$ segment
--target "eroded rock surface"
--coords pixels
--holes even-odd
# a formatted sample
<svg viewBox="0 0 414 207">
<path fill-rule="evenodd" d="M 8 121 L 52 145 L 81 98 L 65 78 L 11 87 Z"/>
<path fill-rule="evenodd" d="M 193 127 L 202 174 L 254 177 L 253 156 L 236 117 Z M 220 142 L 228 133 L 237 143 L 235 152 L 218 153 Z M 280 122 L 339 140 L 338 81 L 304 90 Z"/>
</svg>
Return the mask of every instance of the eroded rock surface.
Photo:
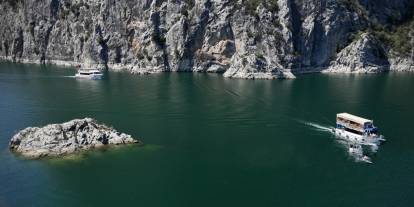
<svg viewBox="0 0 414 207">
<path fill-rule="evenodd" d="M 102 124 L 98 124 L 96 120 L 89 118 L 85 118 L 83 119 L 76 119 L 60 124 L 52 124 L 42 127 L 29 127 L 20 131 L 15 135 L 14 135 L 9 144 L 10 150 L 29 158 L 53 157 L 66 155 L 88 150 L 101 147 L 108 145 L 135 144 L 142 143 L 129 135 L 119 132 L 114 129 Z"/>
<path fill-rule="evenodd" d="M 360 37 L 345 48 L 338 54 L 336 58 L 332 63 L 328 70 L 323 72 L 349 73 L 376 73 L 384 71 L 389 70 L 390 64 L 387 60 L 385 50 L 381 46 L 378 41 L 371 35 L 364 33 Z"/>
<path fill-rule="evenodd" d="M 295 77 L 292 73 L 306 72 L 310 68 L 329 68 L 339 55 L 351 54 L 343 50 L 351 45 L 359 51 L 364 51 L 366 45 L 353 42 L 353 36 L 361 32 L 370 32 L 379 40 L 371 46 L 384 48 L 386 56 L 391 65 L 388 69 L 409 70 L 413 67 L 413 47 L 414 31 L 408 22 L 413 22 L 414 1 L 410 0 L 222 0 L 42 0 L 35 1 L 18 0 L 0 0 L 0 58 L 20 62 L 51 63 L 69 65 L 83 65 L 128 70 L 133 73 L 144 74 L 168 71 L 189 71 L 223 73 L 225 77 L 236 78 L 263 78 L 267 79 Z M 340 69 L 336 72 L 362 71 L 359 68 L 345 69 L 338 67 L 330 67 Z M 348 61 L 347 67 L 359 66 L 358 62 L 352 63 Z M 406 27 L 405 32 L 398 31 L 399 27 Z"/>
</svg>

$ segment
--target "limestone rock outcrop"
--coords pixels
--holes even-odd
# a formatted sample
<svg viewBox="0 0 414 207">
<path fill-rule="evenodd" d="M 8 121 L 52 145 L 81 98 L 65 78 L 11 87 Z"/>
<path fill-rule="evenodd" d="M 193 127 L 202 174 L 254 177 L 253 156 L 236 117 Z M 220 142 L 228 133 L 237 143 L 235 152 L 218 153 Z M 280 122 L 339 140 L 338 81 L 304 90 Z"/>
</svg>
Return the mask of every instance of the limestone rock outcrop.
<svg viewBox="0 0 414 207">
<path fill-rule="evenodd" d="M 22 130 L 13 136 L 9 144 L 10 150 L 24 156 L 25 157 L 34 159 L 44 157 L 54 157 L 67 155 L 105 146 L 110 145 L 135 144 L 140 144 L 141 142 L 133 138 L 129 135 L 119 132 L 112 128 L 102 124 L 98 124 L 96 120 L 89 118 L 82 119 L 76 119 L 60 124 L 51 124 L 40 128 L 38 127 L 29 127 Z"/>
<path fill-rule="evenodd" d="M 384 71 L 389 70 L 390 65 L 387 59 L 385 51 L 378 42 L 373 36 L 366 33 L 364 33 L 353 42 L 341 51 L 328 69 L 323 72 L 348 73 L 376 73 Z"/>
<path fill-rule="evenodd" d="M 339 55 L 346 55 L 341 50 L 352 44 L 351 37 L 362 31 L 374 30 L 385 33 L 391 28 L 396 28 L 413 19 L 414 1 L 410 0 L 219 0 L 41 0 L 34 1 L 20 0 L 0 0 L 0 58 L 18 62 L 51 63 L 67 65 L 84 65 L 107 68 L 115 70 L 127 70 L 133 73 L 144 74 L 169 71 L 204 72 L 223 73 L 224 77 L 237 78 L 289 78 L 310 68 L 328 68 Z M 393 48 L 387 46 L 387 41 L 377 41 L 378 47 L 383 47 L 388 58 L 394 58 L 391 69 L 405 70 L 407 63 L 412 61 L 413 56 L 391 57 Z"/>
</svg>

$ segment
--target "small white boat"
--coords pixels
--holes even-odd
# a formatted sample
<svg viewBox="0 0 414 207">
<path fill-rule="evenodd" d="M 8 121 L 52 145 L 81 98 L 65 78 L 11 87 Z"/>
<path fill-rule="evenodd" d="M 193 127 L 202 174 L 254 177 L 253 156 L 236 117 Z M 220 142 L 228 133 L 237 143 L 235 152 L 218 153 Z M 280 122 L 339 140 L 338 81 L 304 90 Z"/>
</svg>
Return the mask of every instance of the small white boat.
<svg viewBox="0 0 414 207">
<path fill-rule="evenodd" d="M 346 113 L 337 114 L 336 123 L 336 128 L 332 131 L 339 137 L 346 140 L 363 144 L 375 144 L 377 145 L 386 140 L 382 136 L 378 134 L 378 128 L 373 125 L 373 121 L 353 115 Z"/>
<path fill-rule="evenodd" d="M 96 69 L 79 69 L 75 76 L 77 78 L 90 79 L 94 80 L 101 79 L 103 78 L 103 74 L 100 70 Z"/>
</svg>

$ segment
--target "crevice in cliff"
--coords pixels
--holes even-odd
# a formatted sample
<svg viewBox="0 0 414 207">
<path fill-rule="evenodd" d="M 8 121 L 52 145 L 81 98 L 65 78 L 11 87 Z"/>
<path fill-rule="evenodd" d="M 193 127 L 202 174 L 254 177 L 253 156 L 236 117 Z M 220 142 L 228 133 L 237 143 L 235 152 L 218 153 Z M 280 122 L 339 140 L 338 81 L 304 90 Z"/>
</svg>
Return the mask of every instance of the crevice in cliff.
<svg viewBox="0 0 414 207">
<path fill-rule="evenodd" d="M 310 41 L 310 55 L 309 60 L 310 65 L 306 65 L 309 67 L 320 67 L 327 66 L 329 62 L 329 59 L 323 59 L 320 54 L 321 54 L 321 51 L 325 51 L 326 53 L 330 52 L 326 47 L 327 41 L 325 36 L 325 32 L 326 32 L 323 28 L 322 22 L 321 15 L 326 8 L 326 2 L 324 1 L 317 1 L 316 6 L 315 4 L 316 9 L 316 13 L 312 24 L 313 24 L 313 28 Z"/>
<path fill-rule="evenodd" d="M 197 51 L 200 50 L 203 45 L 203 42 L 208 24 L 212 4 L 209 0 L 204 2 L 203 11 L 195 24 L 191 25 L 187 25 L 190 27 L 186 30 L 190 33 L 186 36 L 186 40 L 184 44 L 184 48 L 183 59 L 188 60 L 180 63 L 179 69 L 183 71 L 191 71 L 195 65 L 195 61 L 194 59 Z"/>
<path fill-rule="evenodd" d="M 44 40 L 43 41 L 41 45 L 42 50 L 41 52 L 40 63 L 45 64 L 46 62 L 46 55 L 49 42 L 50 34 L 53 29 L 55 22 L 56 21 L 51 21 L 50 24 L 51 24 L 46 31 Z M 41 39 L 40 41 L 42 41 Z"/>
<path fill-rule="evenodd" d="M 301 61 L 302 49 L 301 44 L 302 46 L 302 40 L 301 36 L 302 30 L 302 18 L 300 13 L 298 9 L 298 5 L 296 4 L 295 0 L 291 0 L 289 5 L 291 10 L 291 15 L 292 23 L 291 21 L 292 29 L 293 49 L 294 49 L 293 53 L 295 57 L 295 59 L 293 62 L 292 68 L 296 69 L 300 69 L 302 66 Z"/>
<path fill-rule="evenodd" d="M 102 30 L 100 25 L 98 25 L 96 26 L 96 30 L 95 32 L 97 36 L 97 43 L 98 43 L 100 47 L 99 56 L 100 60 L 104 62 L 99 62 L 103 64 L 105 69 L 106 69 L 109 67 L 107 66 L 108 62 L 108 46 L 107 44 L 110 38 L 110 36 L 109 36 L 106 38 L 103 37 L 103 35 Z"/>
<path fill-rule="evenodd" d="M 9 53 L 9 46 L 7 42 L 4 42 L 5 56 L 8 57 Z"/>
<path fill-rule="evenodd" d="M 56 18 L 58 15 L 60 5 L 60 1 L 58 0 L 52 0 L 50 4 L 50 14 L 51 18 Z"/>
<path fill-rule="evenodd" d="M 20 58 L 22 57 L 24 45 L 24 41 L 23 30 L 20 28 L 18 32 L 18 35 L 16 39 L 14 40 L 13 45 L 13 61 L 15 61 Z"/>
</svg>

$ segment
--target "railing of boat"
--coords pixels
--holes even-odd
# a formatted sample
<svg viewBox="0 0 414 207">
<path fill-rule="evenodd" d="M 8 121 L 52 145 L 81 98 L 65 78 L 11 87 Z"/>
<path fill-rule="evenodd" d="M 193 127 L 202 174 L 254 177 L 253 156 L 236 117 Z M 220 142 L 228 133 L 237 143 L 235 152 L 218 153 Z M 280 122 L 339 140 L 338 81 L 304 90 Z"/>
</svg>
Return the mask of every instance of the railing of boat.
<svg viewBox="0 0 414 207">
<path fill-rule="evenodd" d="M 347 128 L 352 129 L 354 130 L 363 132 L 364 130 L 362 126 L 361 128 L 361 126 L 357 124 L 353 124 L 348 122 L 341 121 L 337 121 L 337 124 L 339 124 Z"/>
</svg>

